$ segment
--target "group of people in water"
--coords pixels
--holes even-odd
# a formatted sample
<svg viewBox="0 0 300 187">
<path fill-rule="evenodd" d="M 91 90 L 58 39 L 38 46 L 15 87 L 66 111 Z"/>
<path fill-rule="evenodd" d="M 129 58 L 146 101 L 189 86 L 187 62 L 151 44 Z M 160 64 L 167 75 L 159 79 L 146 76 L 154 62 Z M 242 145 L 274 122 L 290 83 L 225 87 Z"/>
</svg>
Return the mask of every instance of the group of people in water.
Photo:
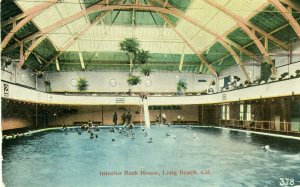
<svg viewBox="0 0 300 187">
<path fill-rule="evenodd" d="M 15 133 L 17 134 L 12 133 L 11 136 L 3 135 L 2 138 L 4 140 L 9 139 L 7 138 L 16 139 L 20 137 L 26 136 L 30 136 L 31 135 L 31 131 L 30 130 L 24 133 Z"/>
</svg>

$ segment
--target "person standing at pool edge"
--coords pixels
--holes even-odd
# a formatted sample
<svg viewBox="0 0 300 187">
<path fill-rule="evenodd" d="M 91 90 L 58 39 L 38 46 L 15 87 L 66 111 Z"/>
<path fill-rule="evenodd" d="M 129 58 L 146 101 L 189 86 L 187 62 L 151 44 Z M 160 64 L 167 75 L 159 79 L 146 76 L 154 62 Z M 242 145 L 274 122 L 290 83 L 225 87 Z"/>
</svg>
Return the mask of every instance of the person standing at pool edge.
<svg viewBox="0 0 300 187">
<path fill-rule="evenodd" d="M 127 125 L 130 125 L 131 123 L 132 116 L 129 111 L 126 117 L 127 119 Z"/>
<path fill-rule="evenodd" d="M 126 122 L 127 117 L 125 113 L 123 113 L 122 118 L 122 124 L 123 126 Z"/>
<path fill-rule="evenodd" d="M 118 117 L 116 112 L 114 112 L 113 117 L 113 123 L 115 127 L 117 124 Z"/>
</svg>

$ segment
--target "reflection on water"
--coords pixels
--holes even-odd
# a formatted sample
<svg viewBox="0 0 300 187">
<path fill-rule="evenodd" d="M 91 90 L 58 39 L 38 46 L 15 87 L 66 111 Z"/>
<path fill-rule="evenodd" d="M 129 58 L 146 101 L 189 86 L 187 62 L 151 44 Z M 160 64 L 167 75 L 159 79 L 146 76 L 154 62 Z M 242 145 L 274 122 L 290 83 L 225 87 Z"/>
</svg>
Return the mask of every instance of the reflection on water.
<svg viewBox="0 0 300 187">
<path fill-rule="evenodd" d="M 207 128 L 163 127 L 154 127 L 147 133 L 153 138 L 153 143 L 147 143 L 147 138 L 140 128 L 135 128 L 135 139 L 126 136 L 122 133 L 110 133 L 108 129 L 102 129 L 97 133 L 99 138 L 90 139 L 89 135 L 86 131 L 79 136 L 75 130 L 70 130 L 66 136 L 62 131 L 45 132 L 3 143 L 3 179 L 6 186 L 26 186 L 30 187 L 41 186 L 170 186 L 273 186 L 279 186 L 280 178 L 290 178 L 300 182 L 299 168 L 300 164 L 300 141 L 235 131 L 228 129 Z M 102 172 L 121 172 L 121 175 L 108 176 L 98 174 Z M 266 152 L 261 149 L 266 145 L 270 145 L 272 152 Z M 139 174 L 135 175 L 129 175 L 130 172 Z"/>
</svg>

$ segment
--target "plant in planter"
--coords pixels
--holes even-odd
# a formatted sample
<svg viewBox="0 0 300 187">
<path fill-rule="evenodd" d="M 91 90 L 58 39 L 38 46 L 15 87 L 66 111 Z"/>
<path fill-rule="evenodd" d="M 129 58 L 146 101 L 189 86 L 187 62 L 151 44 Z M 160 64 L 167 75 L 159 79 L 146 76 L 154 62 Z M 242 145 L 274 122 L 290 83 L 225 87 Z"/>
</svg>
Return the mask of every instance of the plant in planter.
<svg viewBox="0 0 300 187">
<path fill-rule="evenodd" d="M 36 71 L 36 75 L 38 78 L 42 78 L 44 74 L 44 72 L 40 71 Z"/>
<path fill-rule="evenodd" d="M 177 91 L 178 95 L 182 95 L 187 89 L 187 83 L 182 79 L 180 79 L 177 83 Z"/>
<path fill-rule="evenodd" d="M 141 80 L 139 76 L 129 75 L 128 81 L 127 79 L 128 84 L 133 86 L 138 84 L 142 81 Z"/>
<path fill-rule="evenodd" d="M 300 70 L 296 70 L 295 73 L 296 73 L 296 77 L 300 77 Z"/>
<path fill-rule="evenodd" d="M 44 81 L 44 83 L 46 88 L 46 92 L 51 92 L 51 82 L 48 80 Z"/>
<path fill-rule="evenodd" d="M 150 58 L 149 51 L 144 51 L 142 48 L 140 51 L 139 49 L 136 55 L 136 59 L 139 63 L 143 64 L 147 63 L 149 58 Z"/>
<path fill-rule="evenodd" d="M 77 85 L 77 90 L 81 92 L 87 90 L 88 86 L 88 82 L 85 77 L 80 77 L 77 81 L 76 87 Z"/>
<path fill-rule="evenodd" d="M 254 83 L 259 84 L 263 81 L 260 79 L 258 79 L 254 81 Z"/>
<path fill-rule="evenodd" d="M 21 67 L 21 69 L 26 70 L 27 69 L 27 65 L 25 64 L 24 63 Z"/>
<path fill-rule="evenodd" d="M 246 80 L 244 84 L 246 85 L 244 86 L 250 86 L 251 82 L 247 80 Z"/>
<path fill-rule="evenodd" d="M 288 72 L 283 73 L 281 75 L 282 80 L 283 79 L 288 76 Z"/>
<path fill-rule="evenodd" d="M 152 71 L 150 66 L 146 65 L 147 66 L 143 66 L 141 69 L 141 74 L 142 72 L 145 76 L 149 76 L 151 72 Z"/>
<path fill-rule="evenodd" d="M 122 51 L 127 52 L 128 58 L 129 56 L 130 66 L 130 71 L 132 71 L 132 65 L 137 53 L 138 53 L 139 49 L 139 45 L 140 45 L 138 40 L 135 38 L 127 38 L 120 43 L 120 47 Z"/>
</svg>

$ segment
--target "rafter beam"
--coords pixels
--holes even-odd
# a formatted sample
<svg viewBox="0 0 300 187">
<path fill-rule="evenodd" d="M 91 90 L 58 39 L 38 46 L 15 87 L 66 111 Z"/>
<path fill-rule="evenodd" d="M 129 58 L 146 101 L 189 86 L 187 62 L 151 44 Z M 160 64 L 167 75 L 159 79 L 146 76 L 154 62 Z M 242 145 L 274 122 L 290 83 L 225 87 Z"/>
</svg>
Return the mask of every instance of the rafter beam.
<svg viewBox="0 0 300 187">
<path fill-rule="evenodd" d="M 44 69 L 50 65 L 53 61 L 57 59 L 61 53 L 65 51 L 72 45 L 81 37 L 88 31 L 91 27 L 96 25 L 108 15 L 111 11 L 108 11 L 103 14 L 96 17 L 91 24 L 88 24 L 84 27 L 72 37 L 66 42 L 62 45 L 62 48 L 60 48 L 57 54 L 52 57 L 50 61 L 46 64 L 45 65 L 43 68 Z"/>
<path fill-rule="evenodd" d="M 182 70 L 183 65 L 184 61 L 185 53 L 185 46 L 186 46 L 184 43 L 183 49 L 180 60 L 179 68 L 179 72 L 183 71 Z"/>
<path fill-rule="evenodd" d="M 82 69 L 85 70 L 85 64 L 83 59 L 82 52 L 79 52 L 79 57 Z"/>
<path fill-rule="evenodd" d="M 225 40 L 226 42 L 240 51 L 247 55 L 251 58 L 258 62 L 262 62 L 262 60 L 261 59 L 257 57 L 257 55 L 252 52 L 248 50 L 243 47 L 242 47 L 233 41 L 226 37 Z"/>
<path fill-rule="evenodd" d="M 20 29 L 27 23 L 32 20 L 32 19 L 38 15 L 44 10 L 52 6 L 57 3 L 58 0 L 49 0 L 49 1 L 38 5 L 32 8 L 32 12 L 31 14 L 26 16 L 26 17 L 13 27 L 13 29 L 6 35 L 1 44 L 1 48 L 4 49 L 12 38 L 16 32 Z"/>
<path fill-rule="evenodd" d="M 300 26 L 296 20 L 292 15 L 287 9 L 287 8 L 280 3 L 279 0 L 269 0 L 269 2 L 273 4 L 276 8 L 282 15 L 290 24 L 291 26 L 294 30 L 298 37 L 299 39 L 300 37 Z"/>
<path fill-rule="evenodd" d="M 165 0 L 164 4 L 163 5 L 164 9 L 168 4 L 168 0 Z"/>
<path fill-rule="evenodd" d="M 222 44 L 223 44 L 226 49 L 231 48 L 224 40 L 224 38 L 220 35 L 212 31 L 205 26 L 201 25 L 198 21 L 186 15 L 182 12 L 178 10 L 174 9 L 170 10 L 165 8 L 152 6 L 140 5 L 111 5 L 107 6 L 98 4 L 95 4 L 83 11 L 81 11 L 67 18 L 62 19 L 55 23 L 54 23 L 43 29 L 41 31 L 44 35 L 37 40 L 30 46 L 29 51 L 26 51 L 25 56 L 25 61 L 29 55 L 34 48 L 39 45 L 40 42 L 51 32 L 63 26 L 84 16 L 92 13 L 100 11 L 117 10 L 131 10 L 135 9 L 137 10 L 152 11 L 159 12 L 175 16 L 176 17 L 181 18 L 200 28 L 214 36 L 220 40 Z M 235 59 L 239 56 L 235 54 L 234 49 L 229 51 L 234 57 L 235 55 Z M 41 33 L 37 33 L 33 35 L 37 35 Z M 237 63 L 239 63 L 238 60 Z"/>
<path fill-rule="evenodd" d="M 32 7 L 26 10 L 22 13 L 14 17 L 7 20 L 2 21 L 1 23 L 1 27 L 4 27 L 14 22 L 16 22 L 21 19 L 32 14 L 37 11 L 40 7 L 40 6 L 44 6 L 40 4 L 37 5 Z M 49 2 L 53 2 L 51 0 L 42 4 L 49 4 Z M 57 2 L 56 0 L 55 2 Z"/>
<path fill-rule="evenodd" d="M 218 77 L 218 75 L 216 71 L 204 58 L 194 46 L 185 38 L 184 37 L 175 27 L 173 23 L 169 20 L 169 18 L 164 15 L 159 13 L 159 14 L 164 20 L 171 29 L 172 27 L 172 29 L 184 42 L 197 56 L 200 60 L 210 71 L 215 77 Z"/>
<path fill-rule="evenodd" d="M 300 13 L 300 6 L 294 2 L 290 0 L 280 0 L 281 2 L 287 5 L 295 10 L 299 13 Z"/>
<path fill-rule="evenodd" d="M 202 25 L 196 20 L 190 17 L 185 16 L 183 12 L 182 12 L 176 8 L 172 6 L 172 10 L 169 10 L 173 13 L 178 14 L 184 17 L 184 19 L 193 24 L 199 28 L 203 29 L 203 30 L 212 35 L 215 36 L 224 47 L 224 48 L 228 50 L 231 55 L 232 55 L 236 62 L 240 67 L 240 68 L 244 74 L 246 78 L 246 79 L 250 81 L 249 75 L 248 74 L 244 67 L 244 66 L 240 58 L 229 44 L 225 41 L 223 37 L 217 33 L 211 30 L 207 27 L 203 25 Z M 161 3 L 159 4 L 163 3 L 159 0 L 157 0 Z M 149 0 L 152 1 L 154 0 Z"/>
<path fill-rule="evenodd" d="M 268 53 L 266 49 L 262 44 L 255 34 L 255 29 L 252 28 L 252 30 L 247 26 L 247 22 L 237 15 L 232 12 L 231 12 L 221 5 L 213 1 L 204 0 L 206 3 L 216 8 L 224 13 L 229 16 L 236 21 L 241 28 L 254 42 L 266 60 L 272 67 L 272 74 L 274 75 L 276 72 L 276 70 Z"/>
<path fill-rule="evenodd" d="M 56 66 L 57 71 L 60 71 L 60 67 L 58 59 L 55 60 Z"/>
</svg>

